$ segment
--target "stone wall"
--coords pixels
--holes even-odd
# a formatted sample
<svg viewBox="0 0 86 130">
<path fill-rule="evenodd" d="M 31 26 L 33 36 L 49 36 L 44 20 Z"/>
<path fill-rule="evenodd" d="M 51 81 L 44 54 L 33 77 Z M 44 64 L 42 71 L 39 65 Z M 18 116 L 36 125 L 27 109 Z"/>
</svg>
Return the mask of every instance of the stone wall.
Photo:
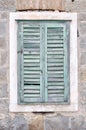
<svg viewBox="0 0 86 130">
<path fill-rule="evenodd" d="M 61 10 L 59 11 L 64 10 L 64 0 L 16 0 L 16 10 L 24 10 L 24 11 L 29 9 L 30 10 L 41 10 L 39 9 L 44 10 Z"/>
<path fill-rule="evenodd" d="M 55 113 L 57 112 L 49 113 L 10 113 L 9 110 L 9 12 L 14 11 L 15 11 L 15 1 L 13 0 L 0 0 L 0 130 L 86 130 L 86 0 L 76 0 L 73 2 L 70 0 L 66 0 L 66 11 L 69 12 L 77 12 L 78 14 L 78 59 L 79 66 L 78 68 L 79 74 L 78 78 L 79 84 L 79 109 L 78 111 L 73 113 L 72 112 L 64 113 L 66 112 L 60 113 L 62 112 Z"/>
</svg>

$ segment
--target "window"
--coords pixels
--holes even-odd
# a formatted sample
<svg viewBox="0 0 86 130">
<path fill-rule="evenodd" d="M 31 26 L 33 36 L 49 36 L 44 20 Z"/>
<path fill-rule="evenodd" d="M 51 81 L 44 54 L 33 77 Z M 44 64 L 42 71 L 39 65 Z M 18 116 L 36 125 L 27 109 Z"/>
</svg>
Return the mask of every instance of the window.
<svg viewBox="0 0 86 130">
<path fill-rule="evenodd" d="M 49 12 L 43 13 L 44 12 L 38 13 L 25 13 L 21 12 L 23 13 L 11 13 L 10 18 L 10 111 L 18 112 L 41 111 L 76 111 L 78 107 L 78 103 L 77 74 L 77 19 L 77 15 L 74 13 L 58 13 L 54 12 L 54 13 Z"/>
<path fill-rule="evenodd" d="M 19 94 L 19 103 L 67 103 L 69 100 L 69 60 L 68 56 L 70 55 L 69 52 L 69 30 L 70 26 L 68 21 L 48 21 L 44 20 L 46 21 L 18 21 L 18 61 L 19 65 L 18 70 L 18 74 L 19 82 L 18 80 Z"/>
</svg>

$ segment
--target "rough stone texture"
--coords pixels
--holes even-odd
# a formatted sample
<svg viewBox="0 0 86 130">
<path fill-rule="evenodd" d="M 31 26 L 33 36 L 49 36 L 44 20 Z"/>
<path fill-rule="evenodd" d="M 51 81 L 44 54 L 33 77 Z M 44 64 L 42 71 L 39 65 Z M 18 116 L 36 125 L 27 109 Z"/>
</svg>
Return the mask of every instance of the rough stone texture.
<svg viewBox="0 0 86 130">
<path fill-rule="evenodd" d="M 83 116 L 80 116 L 76 117 L 72 117 L 71 120 L 71 130 L 86 130 L 86 125 L 85 118 Z"/>
<path fill-rule="evenodd" d="M 82 53 L 84 51 L 85 53 L 86 49 L 86 35 L 82 35 L 80 38 L 80 47 Z"/>
<path fill-rule="evenodd" d="M 10 128 L 11 118 L 9 117 L 7 117 L 2 120 L 0 120 L 0 130 L 10 130 Z"/>
<path fill-rule="evenodd" d="M 6 41 L 4 36 L 0 36 L 0 49 L 4 49 L 6 45 Z"/>
<path fill-rule="evenodd" d="M 0 87 L 0 98 L 4 97 L 4 98 L 8 97 L 8 92 L 7 91 L 8 85 L 6 84 L 1 84 Z"/>
<path fill-rule="evenodd" d="M 44 123 L 45 129 L 46 130 L 69 130 L 68 121 L 69 121 L 68 117 L 62 116 L 58 116 L 54 117 L 49 117 L 45 119 L 45 125 Z"/>
<path fill-rule="evenodd" d="M 6 11 L 4 10 L 9 11 L 15 10 L 15 0 L 0 0 L 0 11 Z"/>
<path fill-rule="evenodd" d="M 34 119 L 32 119 L 29 125 L 29 129 L 32 130 L 44 130 L 44 123 L 43 116 L 39 116 L 41 115 L 34 117 Z"/>
<path fill-rule="evenodd" d="M 81 61 L 80 59 L 81 65 L 86 65 L 86 52 L 82 52 L 84 53 L 81 53 Z"/>
<path fill-rule="evenodd" d="M 23 116 L 16 116 L 13 120 L 10 127 L 10 130 L 29 130 L 29 127 L 27 122 Z M 34 130 L 35 130 L 35 129 L 34 128 Z"/>
<path fill-rule="evenodd" d="M 4 21 L 0 21 L 0 34 L 1 36 L 5 36 L 6 34 L 6 22 Z"/>
<path fill-rule="evenodd" d="M 74 2 L 71 1 L 73 0 L 65 0 L 66 4 L 66 11 L 70 12 L 68 11 L 77 12 L 85 12 L 86 10 L 86 0 L 74 0 Z"/>
<path fill-rule="evenodd" d="M 82 67 L 80 70 L 80 81 L 82 82 L 86 82 L 86 67 Z"/>
<path fill-rule="evenodd" d="M 84 12 L 80 12 L 78 15 L 79 20 L 82 21 L 86 21 L 86 13 Z M 83 4 L 84 4 L 84 3 L 83 2 Z"/>
<path fill-rule="evenodd" d="M 7 72 L 5 71 L 8 71 L 4 68 L 0 68 L 0 83 L 5 82 L 6 84 L 7 80 Z"/>
<path fill-rule="evenodd" d="M 80 24 L 80 31 L 81 35 L 85 35 L 86 33 L 86 21 L 81 21 Z"/>
<path fill-rule="evenodd" d="M 8 114 L 9 110 L 9 104 L 8 99 L 4 98 L 0 99 L 0 115 L 1 113 Z M 4 117 L 6 116 L 5 114 Z"/>
<path fill-rule="evenodd" d="M 64 0 L 16 0 L 16 9 L 19 10 L 24 10 L 33 9 L 33 10 L 37 9 L 44 10 L 61 10 L 59 11 L 64 10 L 64 3 L 63 5 Z"/>
<path fill-rule="evenodd" d="M 86 130 L 86 124 L 85 119 L 82 115 L 81 117 L 80 115 L 75 117 L 63 116 L 59 115 L 61 116 L 51 117 L 49 117 L 45 119 L 45 130 Z"/>
<path fill-rule="evenodd" d="M 78 78 L 79 86 L 79 108 L 78 112 L 74 113 L 68 112 L 70 113 L 63 113 L 59 112 L 60 114 L 61 115 L 57 115 L 57 113 L 53 112 L 58 116 L 53 117 L 53 115 L 51 112 L 49 117 L 47 113 L 43 115 L 42 115 L 38 113 L 36 116 L 32 116 L 36 114 L 34 114 L 28 113 L 29 116 L 27 117 L 27 113 L 26 114 L 22 113 L 22 117 L 21 115 L 17 115 L 20 113 L 10 113 L 9 110 L 9 23 L 9 11 L 14 11 L 15 9 L 15 0 L 0 0 L 0 130 L 86 130 L 86 0 L 75 0 L 73 3 L 72 0 L 66 0 L 65 5 L 66 3 L 66 8 L 65 10 L 69 12 L 69 11 L 74 12 L 78 12 L 78 28 L 79 32 L 78 43 L 78 53 L 79 69 L 78 67 L 79 73 L 79 80 Z M 27 118 L 27 120 L 26 121 L 26 116 Z M 45 121 L 44 119 L 45 117 Z"/>
</svg>

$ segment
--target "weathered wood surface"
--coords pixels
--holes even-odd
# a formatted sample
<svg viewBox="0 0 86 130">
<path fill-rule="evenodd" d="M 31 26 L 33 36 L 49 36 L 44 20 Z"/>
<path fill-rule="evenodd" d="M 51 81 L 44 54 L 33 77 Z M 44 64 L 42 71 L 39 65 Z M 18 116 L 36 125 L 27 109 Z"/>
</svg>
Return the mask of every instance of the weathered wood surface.
<svg viewBox="0 0 86 130">
<path fill-rule="evenodd" d="M 56 10 L 63 11 L 64 9 L 64 4 L 65 4 L 64 0 L 16 0 L 16 10 Z"/>
</svg>

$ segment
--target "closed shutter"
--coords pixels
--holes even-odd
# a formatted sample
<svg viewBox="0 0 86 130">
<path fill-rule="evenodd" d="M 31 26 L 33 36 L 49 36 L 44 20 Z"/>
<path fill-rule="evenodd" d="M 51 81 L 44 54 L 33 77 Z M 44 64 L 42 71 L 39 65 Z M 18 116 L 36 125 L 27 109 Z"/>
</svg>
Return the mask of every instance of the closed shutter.
<svg viewBox="0 0 86 130">
<path fill-rule="evenodd" d="M 69 53 L 68 47 L 69 49 L 69 41 L 66 39 L 69 39 L 69 31 L 68 33 L 69 29 L 68 24 L 62 23 L 53 23 L 55 24 L 50 24 L 46 25 L 47 35 L 47 41 L 46 39 L 47 43 L 46 42 L 47 46 L 47 57 L 46 55 L 47 59 L 47 85 L 46 83 L 47 88 L 45 89 L 46 91 L 46 102 L 56 103 L 67 102 L 68 102 L 69 98 L 69 72 L 68 72 L 69 70 L 68 59 L 69 61 L 68 57 Z"/>
<path fill-rule="evenodd" d="M 20 87 L 19 91 L 20 95 L 20 100 L 21 100 L 20 102 L 28 103 L 31 102 L 41 102 L 42 100 L 42 91 L 41 87 L 42 83 L 41 80 L 42 82 L 42 77 L 41 73 L 42 71 L 41 62 L 40 62 L 42 55 L 41 57 L 41 53 L 40 48 L 42 48 L 40 44 L 41 40 L 41 30 L 40 23 L 35 23 L 35 24 L 32 22 L 27 22 L 23 21 L 25 22 L 19 22 L 19 27 L 18 25 L 20 37 L 19 43 L 19 47 L 18 48 L 20 49 L 19 53 L 20 57 L 20 68 L 17 69 L 20 69 Z M 20 50 L 22 49 L 22 51 Z M 19 58 L 18 59 L 19 61 Z"/>
<path fill-rule="evenodd" d="M 18 90 L 19 99 L 19 103 L 64 103 L 69 101 L 69 27 L 69 22 L 65 21 L 65 22 L 60 21 L 62 22 L 50 21 L 52 22 L 46 21 L 19 21 L 18 24 L 18 84 L 19 92 Z"/>
</svg>

